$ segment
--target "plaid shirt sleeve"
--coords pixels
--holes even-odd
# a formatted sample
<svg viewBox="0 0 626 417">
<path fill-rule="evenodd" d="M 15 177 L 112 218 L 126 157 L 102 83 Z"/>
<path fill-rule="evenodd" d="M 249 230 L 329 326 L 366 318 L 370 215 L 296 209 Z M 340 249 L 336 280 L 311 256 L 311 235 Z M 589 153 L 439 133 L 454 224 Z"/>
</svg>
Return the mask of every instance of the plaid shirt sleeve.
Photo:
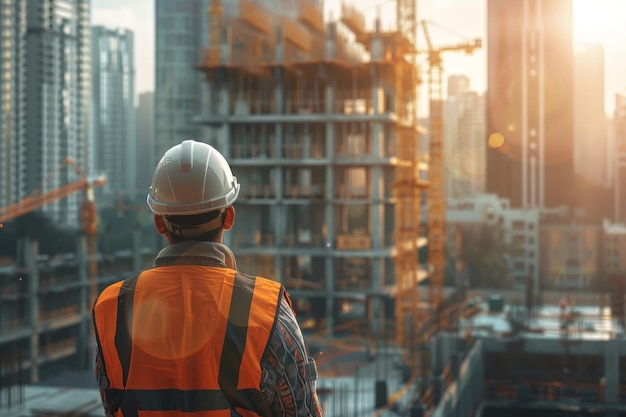
<svg viewBox="0 0 626 417">
<path fill-rule="evenodd" d="M 308 357 L 305 346 L 303 337 L 291 306 L 284 296 L 278 310 L 278 316 L 275 327 L 268 343 L 268 347 L 261 364 L 262 374 L 261 391 L 271 407 L 274 417 L 322 417 L 322 411 L 316 392 L 317 369 L 313 358 Z"/>
</svg>

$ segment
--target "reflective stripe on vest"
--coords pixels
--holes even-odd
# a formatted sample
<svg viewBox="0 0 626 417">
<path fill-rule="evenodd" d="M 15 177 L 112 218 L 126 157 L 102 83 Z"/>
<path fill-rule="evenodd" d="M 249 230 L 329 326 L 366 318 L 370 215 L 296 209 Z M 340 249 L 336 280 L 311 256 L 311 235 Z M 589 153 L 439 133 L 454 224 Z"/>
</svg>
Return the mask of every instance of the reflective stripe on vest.
<svg viewBox="0 0 626 417">
<path fill-rule="evenodd" d="M 225 268 L 185 265 L 157 267 L 142 273 L 140 278 L 135 277 L 113 285 L 104 290 L 94 306 L 94 319 L 97 337 L 102 349 L 109 385 L 105 391 L 108 399 L 120 407 L 113 411 L 117 416 L 138 417 L 146 410 L 151 417 L 179 415 L 183 412 L 196 412 L 195 416 L 270 416 L 271 412 L 260 391 L 261 377 L 260 361 L 275 323 L 279 301 L 284 291 L 280 284 L 263 278 L 247 276 Z M 228 316 L 219 317 L 221 312 L 228 311 Z M 219 370 L 210 366 L 219 362 Z M 209 311 L 217 317 L 206 317 Z"/>
</svg>

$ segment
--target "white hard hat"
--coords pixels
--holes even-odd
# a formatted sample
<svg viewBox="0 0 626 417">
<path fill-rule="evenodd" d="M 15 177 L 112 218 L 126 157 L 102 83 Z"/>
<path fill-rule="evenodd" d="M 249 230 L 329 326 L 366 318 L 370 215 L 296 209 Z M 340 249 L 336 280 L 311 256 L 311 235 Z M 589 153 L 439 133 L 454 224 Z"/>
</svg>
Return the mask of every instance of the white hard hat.
<svg viewBox="0 0 626 417">
<path fill-rule="evenodd" d="M 240 186 L 225 158 L 214 148 L 208 144 L 191 140 L 187 140 L 169 149 L 163 156 L 155 169 L 147 198 L 147 202 L 152 212 L 158 215 L 173 216 L 198 214 L 216 210 L 220 210 L 233 204 L 237 198 L 240 190 Z"/>
</svg>

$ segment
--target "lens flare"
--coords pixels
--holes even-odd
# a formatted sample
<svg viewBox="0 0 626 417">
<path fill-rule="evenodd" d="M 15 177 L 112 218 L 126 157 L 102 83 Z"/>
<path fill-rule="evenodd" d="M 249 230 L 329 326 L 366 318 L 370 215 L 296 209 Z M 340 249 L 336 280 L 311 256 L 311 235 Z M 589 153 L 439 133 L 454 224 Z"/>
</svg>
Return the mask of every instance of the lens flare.
<svg viewBox="0 0 626 417">
<path fill-rule="evenodd" d="M 505 140 L 503 135 L 500 133 L 493 133 L 489 136 L 488 141 L 488 146 L 493 149 L 495 149 L 499 148 L 504 145 Z"/>
</svg>

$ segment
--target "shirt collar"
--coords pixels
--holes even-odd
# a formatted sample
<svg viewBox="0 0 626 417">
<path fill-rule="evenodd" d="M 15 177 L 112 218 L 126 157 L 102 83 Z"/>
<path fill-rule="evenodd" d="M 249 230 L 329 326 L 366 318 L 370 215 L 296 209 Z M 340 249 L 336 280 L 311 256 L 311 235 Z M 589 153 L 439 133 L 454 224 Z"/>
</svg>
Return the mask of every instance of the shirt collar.
<svg viewBox="0 0 626 417">
<path fill-rule="evenodd" d="M 169 245 L 160 251 L 155 260 L 153 265 L 154 267 L 179 264 L 192 265 L 218 266 L 225 267 L 236 270 L 237 268 L 236 261 L 233 252 L 226 245 L 216 242 L 196 241 L 190 240 Z"/>
</svg>

